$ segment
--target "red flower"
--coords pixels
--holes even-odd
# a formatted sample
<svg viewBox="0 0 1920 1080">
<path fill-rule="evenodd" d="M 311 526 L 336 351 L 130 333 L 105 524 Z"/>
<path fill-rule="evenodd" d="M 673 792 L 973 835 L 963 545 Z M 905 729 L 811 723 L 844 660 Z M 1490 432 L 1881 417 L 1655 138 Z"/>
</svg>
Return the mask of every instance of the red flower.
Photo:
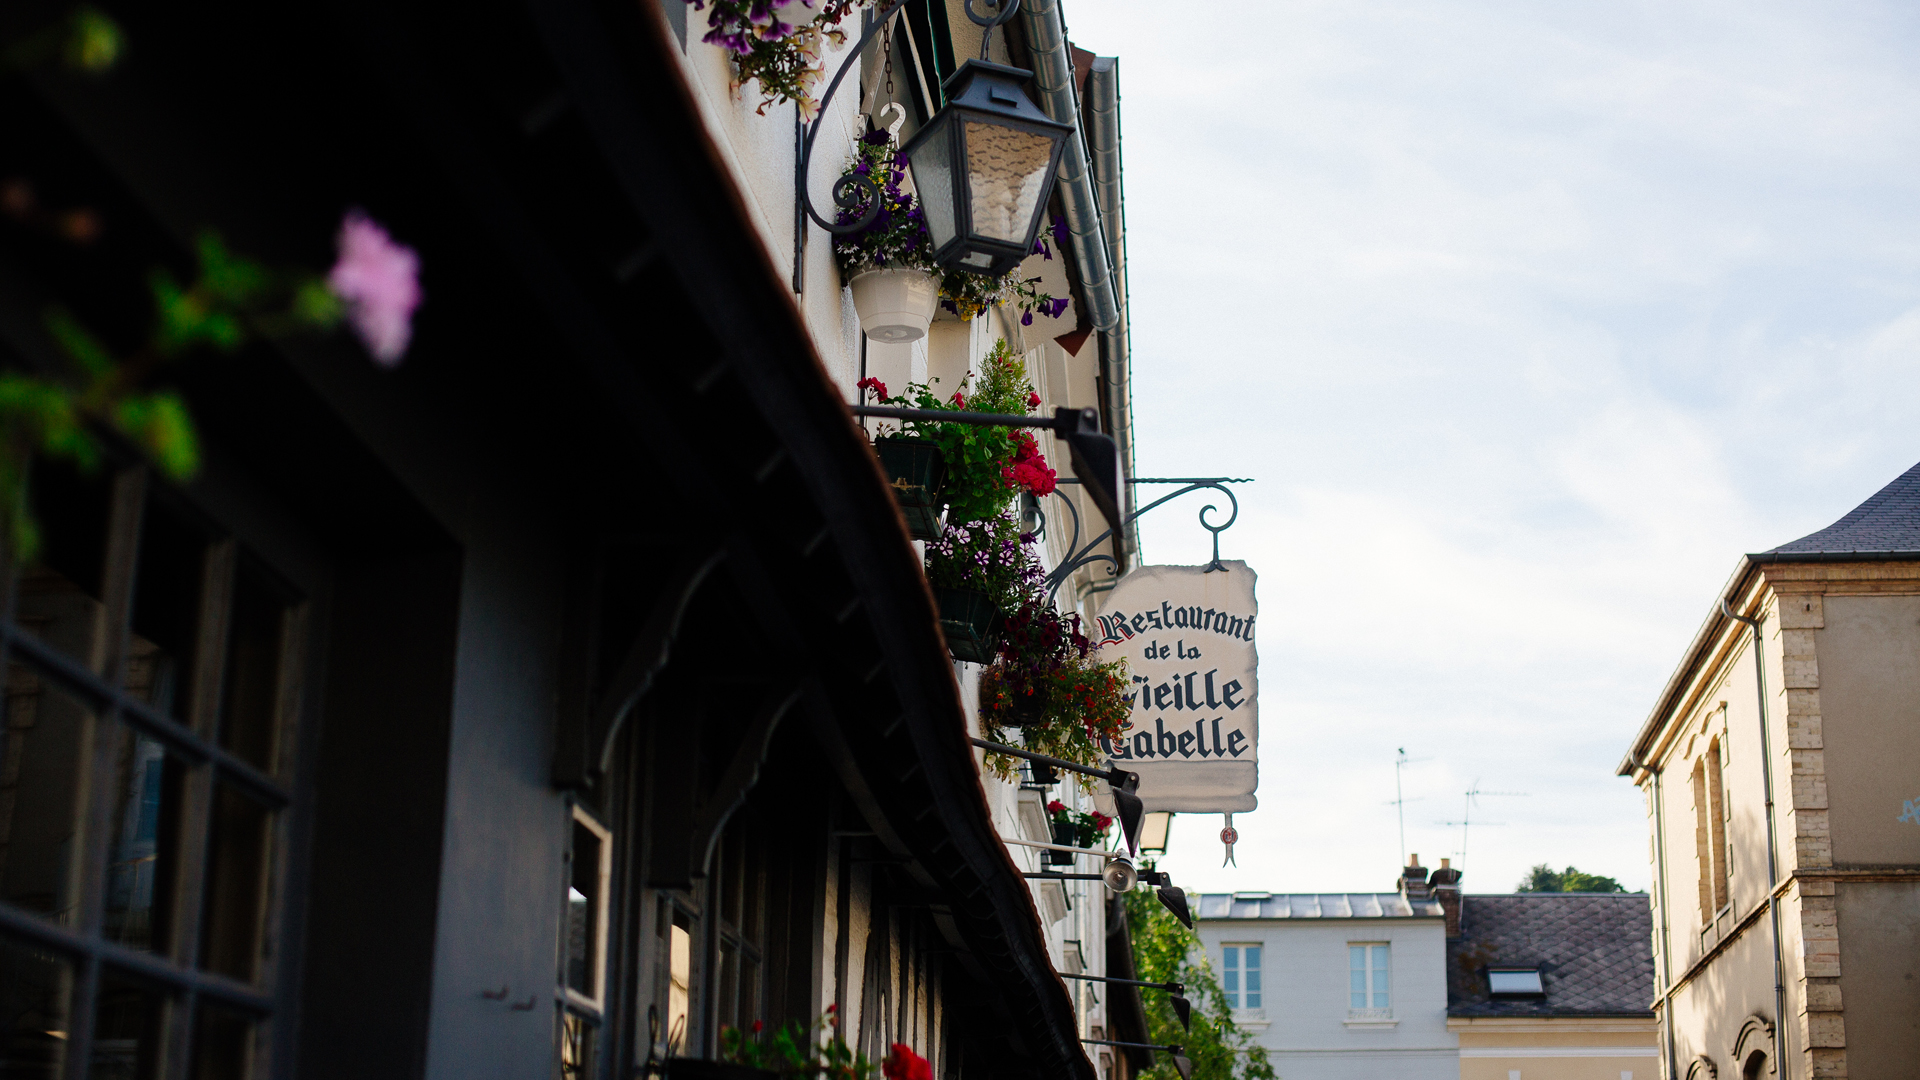
<svg viewBox="0 0 1920 1080">
<path fill-rule="evenodd" d="M 755 1020 L 752 1024 L 750 1030 L 754 1034 L 759 1034 L 764 1029 L 764 1023 L 760 1020 Z"/>
<path fill-rule="evenodd" d="M 1037 392 L 1030 392 L 1028 396 L 1027 403 L 1030 408 L 1038 408 L 1041 403 L 1041 399 Z"/>
<path fill-rule="evenodd" d="M 957 390 L 952 396 L 951 401 L 955 406 L 964 407 L 965 401 L 961 392 Z"/>
<path fill-rule="evenodd" d="M 887 387 L 880 379 L 869 377 L 859 381 L 856 385 L 858 389 L 872 389 L 875 393 L 877 398 L 884 400 L 890 397 Z"/>
<path fill-rule="evenodd" d="M 1063 802 L 1055 800 L 1048 803 L 1046 809 L 1051 814 L 1060 813 L 1066 809 Z"/>
<path fill-rule="evenodd" d="M 929 1061 L 915 1053 L 906 1044 L 894 1043 L 883 1067 L 883 1072 L 887 1080 L 934 1080 Z"/>
</svg>

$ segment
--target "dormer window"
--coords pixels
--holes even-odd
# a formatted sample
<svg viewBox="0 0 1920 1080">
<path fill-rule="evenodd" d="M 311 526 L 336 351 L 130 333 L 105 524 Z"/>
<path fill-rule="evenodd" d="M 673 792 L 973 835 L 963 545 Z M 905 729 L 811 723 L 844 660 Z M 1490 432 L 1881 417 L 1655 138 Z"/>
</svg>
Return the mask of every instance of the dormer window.
<svg viewBox="0 0 1920 1080">
<path fill-rule="evenodd" d="M 1491 994 L 1496 997 L 1542 996 L 1544 992 L 1539 968 L 1502 968 L 1489 969 L 1487 973 Z"/>
</svg>

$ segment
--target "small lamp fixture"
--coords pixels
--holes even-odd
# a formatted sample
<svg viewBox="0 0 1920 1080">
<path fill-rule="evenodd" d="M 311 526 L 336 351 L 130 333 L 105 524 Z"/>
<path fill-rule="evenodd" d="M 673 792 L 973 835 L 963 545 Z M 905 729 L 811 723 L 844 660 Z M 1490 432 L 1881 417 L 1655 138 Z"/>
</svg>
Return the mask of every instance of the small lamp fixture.
<svg viewBox="0 0 1920 1080">
<path fill-rule="evenodd" d="M 1021 86 L 1033 72 L 970 58 L 942 86 L 948 102 L 904 147 L 926 221 L 938 266 L 997 277 L 1012 269 L 1032 251 L 1071 126 L 1051 119 L 1029 99 Z"/>
</svg>

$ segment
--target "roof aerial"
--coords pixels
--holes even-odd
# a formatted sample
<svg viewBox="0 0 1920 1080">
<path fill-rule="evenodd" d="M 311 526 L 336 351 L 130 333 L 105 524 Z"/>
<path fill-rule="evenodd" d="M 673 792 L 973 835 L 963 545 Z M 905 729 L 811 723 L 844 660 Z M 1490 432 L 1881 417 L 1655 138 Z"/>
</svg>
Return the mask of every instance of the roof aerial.
<svg viewBox="0 0 1920 1080">
<path fill-rule="evenodd" d="M 1788 561 L 1846 556 L 1903 554 L 1920 558 L 1920 464 L 1917 464 L 1829 527 L 1756 556 L 1761 561 Z"/>
</svg>

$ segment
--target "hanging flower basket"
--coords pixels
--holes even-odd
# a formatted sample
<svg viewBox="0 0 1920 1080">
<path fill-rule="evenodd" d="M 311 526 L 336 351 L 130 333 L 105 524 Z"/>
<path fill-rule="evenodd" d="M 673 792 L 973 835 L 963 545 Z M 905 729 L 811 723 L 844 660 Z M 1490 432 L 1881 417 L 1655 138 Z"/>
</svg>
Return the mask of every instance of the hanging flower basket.
<svg viewBox="0 0 1920 1080">
<path fill-rule="evenodd" d="M 910 535 L 917 540 L 937 539 L 941 534 L 941 502 L 938 494 L 946 474 L 943 454 L 936 444 L 926 439 L 897 436 L 879 439 L 874 445 L 884 468 L 888 474 L 897 500 L 906 518 Z"/>
<path fill-rule="evenodd" d="M 1076 842 L 1076 831 L 1072 823 L 1052 822 L 1052 843 L 1067 846 L 1078 846 Z M 1048 865 L 1058 865 L 1071 866 L 1076 858 L 1075 853 L 1050 850 L 1046 852 Z"/>
<path fill-rule="evenodd" d="M 935 586 L 933 590 L 939 607 L 940 623 L 952 655 L 955 659 L 977 663 L 988 663 L 995 655 L 1001 613 L 993 598 L 984 592 Z"/>
<path fill-rule="evenodd" d="M 857 274 L 851 281 L 852 296 L 863 333 L 874 340 L 887 343 L 908 343 L 924 337 L 936 310 L 939 297 L 937 279 L 926 271 L 910 269 L 874 269 Z"/>
</svg>

